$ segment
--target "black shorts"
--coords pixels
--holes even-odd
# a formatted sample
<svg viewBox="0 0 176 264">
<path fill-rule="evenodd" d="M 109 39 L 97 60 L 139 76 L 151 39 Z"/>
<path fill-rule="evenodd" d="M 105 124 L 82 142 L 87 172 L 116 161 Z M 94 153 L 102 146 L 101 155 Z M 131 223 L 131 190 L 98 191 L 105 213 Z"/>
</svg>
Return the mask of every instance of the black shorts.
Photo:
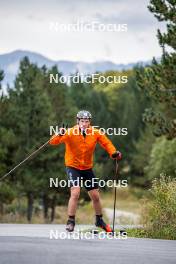
<svg viewBox="0 0 176 264">
<path fill-rule="evenodd" d="M 88 191 L 95 189 L 98 189 L 99 185 L 98 184 L 98 178 L 96 178 L 94 174 L 92 169 L 82 170 L 77 169 L 72 167 L 66 167 L 66 171 L 68 178 L 70 187 L 77 186 L 84 187 Z"/>
</svg>

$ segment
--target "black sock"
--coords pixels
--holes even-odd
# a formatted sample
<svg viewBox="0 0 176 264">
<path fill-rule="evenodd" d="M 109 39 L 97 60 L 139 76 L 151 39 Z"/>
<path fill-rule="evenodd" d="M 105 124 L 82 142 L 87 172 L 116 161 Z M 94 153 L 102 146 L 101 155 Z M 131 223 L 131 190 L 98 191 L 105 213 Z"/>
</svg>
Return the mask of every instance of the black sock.
<svg viewBox="0 0 176 264">
<path fill-rule="evenodd" d="M 69 214 L 69 219 L 74 220 L 75 220 L 75 216 L 70 216 Z"/>
<path fill-rule="evenodd" d="M 101 218 L 102 218 L 103 215 L 102 214 L 100 215 L 96 215 L 96 219 L 99 220 Z"/>
</svg>

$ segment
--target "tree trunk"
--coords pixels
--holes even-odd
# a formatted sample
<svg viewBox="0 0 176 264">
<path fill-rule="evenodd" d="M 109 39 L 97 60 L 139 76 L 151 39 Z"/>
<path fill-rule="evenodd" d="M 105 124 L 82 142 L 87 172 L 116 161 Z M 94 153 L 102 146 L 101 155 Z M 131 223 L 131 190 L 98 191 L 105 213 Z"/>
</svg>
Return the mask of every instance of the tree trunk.
<svg viewBox="0 0 176 264">
<path fill-rule="evenodd" d="M 0 215 L 3 216 L 4 212 L 4 207 L 3 203 L 0 202 Z"/>
<path fill-rule="evenodd" d="M 28 202 L 27 215 L 27 219 L 30 223 L 32 219 L 33 208 L 33 205 L 34 199 L 32 191 L 31 193 L 30 191 L 27 195 Z"/>
<path fill-rule="evenodd" d="M 51 201 L 51 222 L 53 222 L 55 217 L 55 213 L 56 201 L 56 195 L 54 195 Z"/>
<path fill-rule="evenodd" d="M 43 194 L 43 213 L 45 221 L 48 221 L 48 214 L 49 204 L 49 200 L 47 194 Z"/>
</svg>

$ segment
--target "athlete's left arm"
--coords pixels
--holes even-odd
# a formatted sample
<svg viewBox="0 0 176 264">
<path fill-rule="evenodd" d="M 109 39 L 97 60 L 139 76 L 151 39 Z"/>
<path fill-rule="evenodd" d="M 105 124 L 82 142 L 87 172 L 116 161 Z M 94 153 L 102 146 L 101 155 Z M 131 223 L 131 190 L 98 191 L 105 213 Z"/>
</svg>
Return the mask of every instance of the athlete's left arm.
<svg viewBox="0 0 176 264">
<path fill-rule="evenodd" d="M 98 132 L 97 139 L 98 143 L 100 144 L 102 148 L 103 148 L 108 152 L 111 157 L 113 153 L 114 154 L 117 150 L 113 144 L 107 137 L 107 136 L 103 134 L 99 134 Z"/>
</svg>

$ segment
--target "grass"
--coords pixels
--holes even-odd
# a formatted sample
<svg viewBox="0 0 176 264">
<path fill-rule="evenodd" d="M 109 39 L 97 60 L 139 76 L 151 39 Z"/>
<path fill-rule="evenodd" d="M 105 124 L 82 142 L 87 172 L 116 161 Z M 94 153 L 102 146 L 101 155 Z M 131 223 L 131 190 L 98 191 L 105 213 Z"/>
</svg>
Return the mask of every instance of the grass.
<svg viewBox="0 0 176 264">
<path fill-rule="evenodd" d="M 141 228 L 142 229 L 136 228 L 132 229 L 128 229 L 124 230 L 127 232 L 127 237 L 144 238 L 148 238 L 148 234 L 146 230 Z M 118 232 L 118 231 L 119 230 L 115 231 Z"/>
<path fill-rule="evenodd" d="M 122 210 L 138 214 L 142 213 L 141 212 L 141 206 L 139 198 L 135 195 L 134 190 L 135 189 L 129 188 L 117 188 L 117 195 L 116 206 L 118 210 Z M 114 196 L 114 191 L 113 191 L 106 193 L 102 193 L 102 201 L 103 207 L 112 208 L 113 208 Z M 145 195 L 145 192 L 143 192 L 143 195 Z"/>
<path fill-rule="evenodd" d="M 134 190 L 127 188 L 117 188 L 117 209 L 139 214 L 141 213 L 140 202 L 136 195 L 134 194 Z M 13 223 L 29 223 L 26 219 L 26 200 L 21 198 L 20 203 L 20 207 L 16 199 L 11 205 L 7 207 L 7 212 L 4 216 L 0 218 L 0 222 Z M 84 203 L 81 202 L 81 196 L 80 198 L 80 203 L 78 207 L 76 218 L 77 224 L 94 224 L 95 218 L 95 213 L 91 201 Z M 113 209 L 114 194 L 113 190 L 110 192 L 105 192 L 100 189 L 100 195 L 103 208 L 109 208 Z M 56 206 L 56 213 L 54 223 L 58 224 L 62 224 L 66 222 L 67 216 L 67 205 L 68 201 L 66 201 L 66 206 Z M 31 223 L 40 223 L 38 224 L 46 223 L 43 218 L 43 214 L 37 203 L 33 206 L 36 208 Z M 107 217 L 104 215 L 105 220 L 108 221 Z"/>
</svg>

